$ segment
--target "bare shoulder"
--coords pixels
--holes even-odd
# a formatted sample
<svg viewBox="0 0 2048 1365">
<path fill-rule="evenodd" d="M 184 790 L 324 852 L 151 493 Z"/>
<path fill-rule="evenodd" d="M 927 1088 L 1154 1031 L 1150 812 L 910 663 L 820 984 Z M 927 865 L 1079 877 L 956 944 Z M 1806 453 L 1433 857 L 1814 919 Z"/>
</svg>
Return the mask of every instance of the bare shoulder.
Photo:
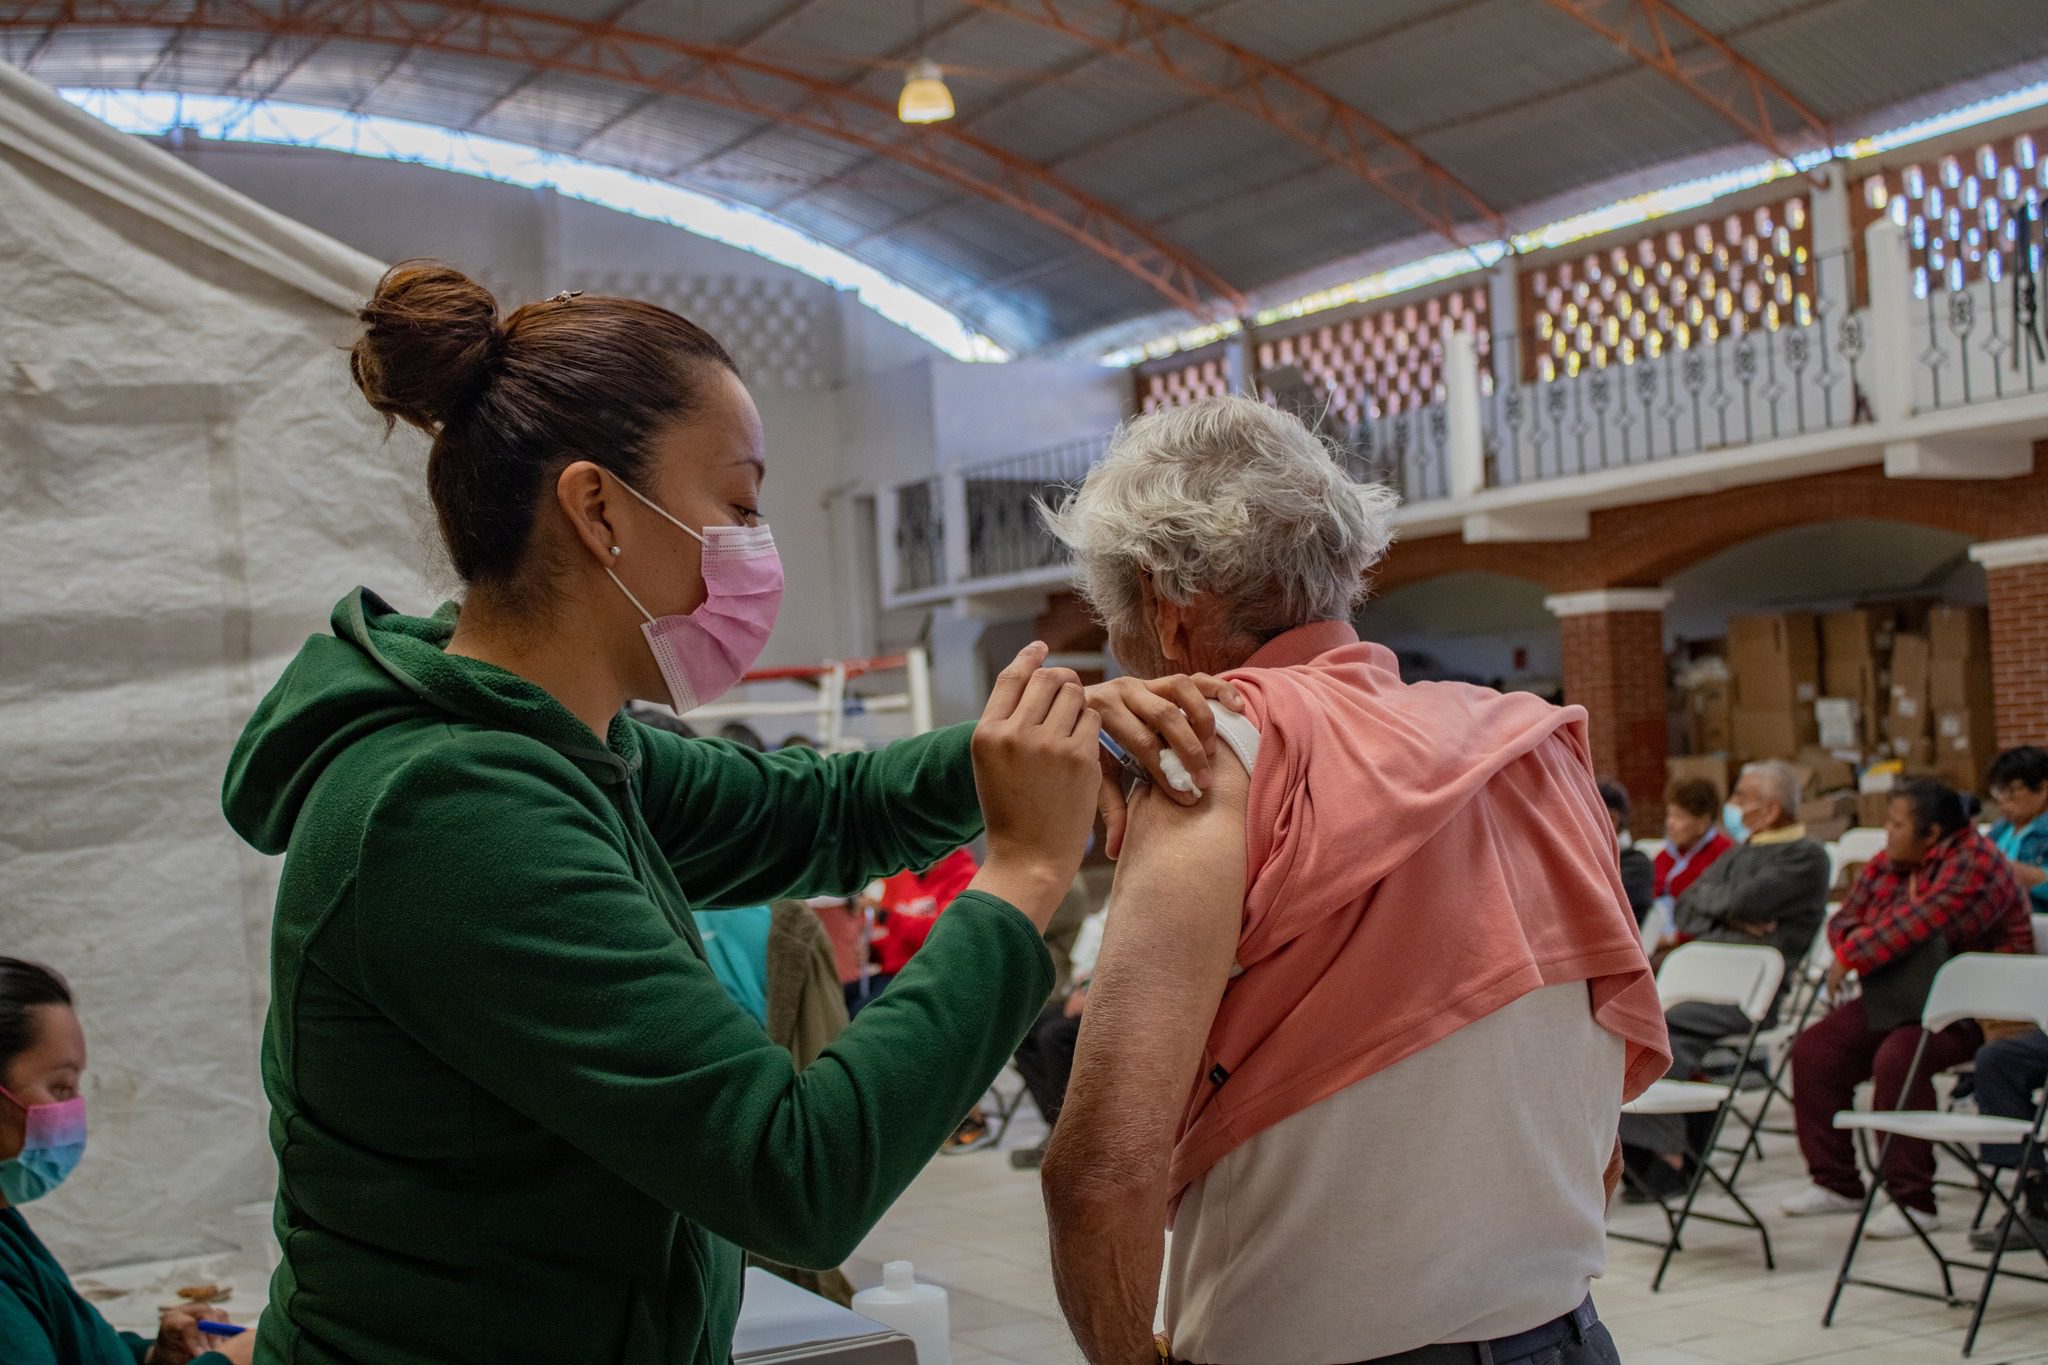
<svg viewBox="0 0 2048 1365">
<path fill-rule="evenodd" d="M 1147 785 L 1135 793 L 1131 806 L 1126 843 L 1121 862 L 1162 856 L 1166 848 L 1179 846 L 1188 841 L 1214 839 L 1233 827 L 1241 836 L 1246 824 L 1250 785 L 1249 774 L 1227 746 L 1219 745 L 1212 771 L 1212 781 L 1202 800 L 1191 806 L 1180 805 Z"/>
</svg>

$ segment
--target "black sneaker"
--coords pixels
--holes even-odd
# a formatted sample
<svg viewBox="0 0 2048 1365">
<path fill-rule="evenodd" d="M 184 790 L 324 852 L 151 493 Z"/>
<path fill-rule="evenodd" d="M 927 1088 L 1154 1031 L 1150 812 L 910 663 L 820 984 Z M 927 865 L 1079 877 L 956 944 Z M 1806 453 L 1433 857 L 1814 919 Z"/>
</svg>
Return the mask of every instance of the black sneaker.
<svg viewBox="0 0 2048 1365">
<path fill-rule="evenodd" d="M 2037 1247 L 2048 1249 L 2048 1220 L 2036 1215 L 2022 1213 L 2014 1223 L 2011 1236 L 2007 1239 L 2004 1249 L 2007 1254 Z M 1997 1251 L 2001 1222 L 1994 1223 L 1971 1232 L 1969 1241 L 1973 1250 L 1988 1254 Z"/>
</svg>

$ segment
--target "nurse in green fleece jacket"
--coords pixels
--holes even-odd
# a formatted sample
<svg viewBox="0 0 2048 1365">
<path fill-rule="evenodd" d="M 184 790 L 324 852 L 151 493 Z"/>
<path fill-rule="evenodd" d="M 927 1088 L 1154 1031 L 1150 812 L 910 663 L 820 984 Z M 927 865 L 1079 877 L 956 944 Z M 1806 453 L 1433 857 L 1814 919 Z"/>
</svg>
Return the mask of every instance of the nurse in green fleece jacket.
<svg viewBox="0 0 2048 1365">
<path fill-rule="evenodd" d="M 262 852 L 286 854 L 273 931 L 272 1000 L 262 1059 L 280 1175 L 277 1221 L 283 1251 L 256 1359 L 298 1365 L 656 1365 L 729 1360 L 744 1249 L 802 1267 L 842 1261 L 986 1088 L 1044 1003 L 1053 975 L 1040 933 L 1075 873 L 1096 805 L 1098 726 L 1152 755 L 1157 731 L 1201 771 L 1213 681 L 1088 690 L 1030 646 L 999 678 L 982 720 L 852 757 L 786 749 L 770 756 L 644 727 L 619 714 L 628 697 L 665 697 L 684 710 L 720 694 L 758 657 L 782 589 L 779 562 L 760 514 L 761 420 L 720 344 L 685 319 L 648 303 L 564 294 L 501 317 L 489 292 L 448 267 L 412 262 L 388 273 L 365 310 L 352 372 L 373 408 L 430 434 L 429 491 L 465 600 L 425 619 L 402 616 L 363 589 L 346 596 L 259 707 L 232 756 L 223 803 L 235 830 Z M 803 1072 L 724 993 L 709 969 L 690 910 L 850 891 L 876 876 L 925 865 L 979 833 L 986 819 L 989 861 L 889 992 Z"/>
</svg>

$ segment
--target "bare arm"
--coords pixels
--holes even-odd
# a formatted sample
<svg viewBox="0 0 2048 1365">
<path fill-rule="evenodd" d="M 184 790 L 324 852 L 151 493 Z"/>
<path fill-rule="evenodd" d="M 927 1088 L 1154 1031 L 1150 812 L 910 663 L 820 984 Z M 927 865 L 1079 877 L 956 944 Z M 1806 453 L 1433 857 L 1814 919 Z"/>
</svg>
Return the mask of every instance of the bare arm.
<svg viewBox="0 0 2048 1365">
<path fill-rule="evenodd" d="M 1204 1046 L 1235 955 L 1246 885 L 1245 827 L 1249 779 L 1234 759 L 1219 758 L 1208 800 L 1185 808 L 1146 792 L 1134 803 L 1069 1090 L 1042 1169 L 1054 1275 L 1063 1308 L 1088 1360 L 1098 1365 L 1136 1365 L 1157 1360 L 1151 1330 L 1162 1268 L 1168 1167 L 1175 1130 L 1201 1063 Z"/>
</svg>

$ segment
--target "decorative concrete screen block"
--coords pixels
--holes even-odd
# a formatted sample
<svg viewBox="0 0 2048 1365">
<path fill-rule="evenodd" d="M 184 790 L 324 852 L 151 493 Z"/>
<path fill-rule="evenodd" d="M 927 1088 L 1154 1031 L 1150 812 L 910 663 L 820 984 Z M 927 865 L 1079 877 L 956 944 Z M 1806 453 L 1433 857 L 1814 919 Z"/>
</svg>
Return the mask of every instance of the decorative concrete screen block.
<svg viewBox="0 0 2048 1365">
<path fill-rule="evenodd" d="M 1867 225 L 1887 213 L 1906 233 L 1916 296 L 1941 287 L 1957 290 L 1980 278 L 1996 282 L 2010 275 L 2019 228 L 2012 210 L 2029 200 L 2037 206 L 2048 187 L 2048 163 L 2039 155 L 2039 145 L 2048 139 L 2046 128 L 1956 150 L 1865 176 L 1853 185 L 1852 225 L 1858 237 Z"/>
<path fill-rule="evenodd" d="M 1366 310 L 1284 336 L 1261 335 L 1256 348 L 1257 368 L 1263 372 L 1293 365 L 1329 396 L 1332 413 L 1346 425 L 1355 427 L 1366 419 L 1405 413 L 1445 399 L 1443 335 L 1452 330 L 1472 330 L 1484 375 L 1491 344 L 1489 293 L 1483 281 L 1421 300 Z"/>
<path fill-rule="evenodd" d="M 1732 212 L 1683 227 L 1660 228 L 1638 238 L 1525 270 L 1519 276 L 1523 380 L 1543 380 L 1683 349 L 1727 335 L 1810 323 L 1814 308 L 1811 219 L 1805 197 L 1796 196 L 1741 212 Z"/>
<path fill-rule="evenodd" d="M 619 272 L 591 274 L 575 285 L 592 293 L 609 293 L 644 299 L 676 311 L 711 332 L 728 349 L 749 385 L 796 390 L 830 388 L 836 381 L 830 323 L 821 306 L 823 291 L 804 282 L 738 277 L 707 277 Z"/>
<path fill-rule="evenodd" d="M 1226 362 L 1222 354 L 1212 355 L 1157 370 L 1140 370 L 1137 378 L 1138 400 L 1142 412 L 1149 413 L 1165 408 L 1187 405 L 1204 398 L 1227 395 L 1230 390 Z"/>
</svg>

